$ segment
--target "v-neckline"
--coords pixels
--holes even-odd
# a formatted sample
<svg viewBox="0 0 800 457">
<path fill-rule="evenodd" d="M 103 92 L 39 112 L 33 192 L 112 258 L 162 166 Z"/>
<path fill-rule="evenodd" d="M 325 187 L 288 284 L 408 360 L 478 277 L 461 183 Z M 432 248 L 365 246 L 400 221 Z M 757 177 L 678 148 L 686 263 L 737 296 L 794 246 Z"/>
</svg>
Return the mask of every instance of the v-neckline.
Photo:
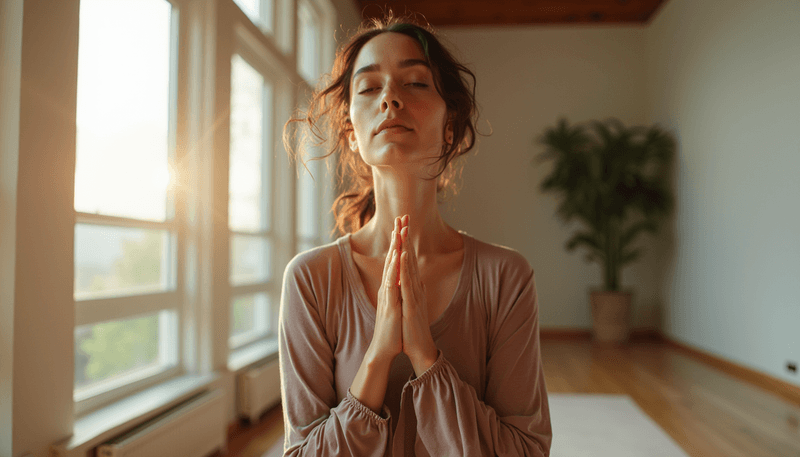
<svg viewBox="0 0 800 457">
<path fill-rule="evenodd" d="M 338 240 L 342 262 L 349 278 L 352 292 L 356 297 L 356 301 L 374 325 L 376 317 L 376 310 L 372 305 L 367 295 L 365 286 L 356 266 L 350 241 L 351 234 L 347 233 Z M 459 307 L 453 305 L 462 300 L 469 283 L 469 266 L 472 256 L 472 239 L 467 233 L 460 230 L 458 232 L 462 237 L 464 250 L 457 284 L 453 296 L 447 306 L 430 326 L 432 334 L 437 333 L 443 329 L 451 317 Z"/>
</svg>

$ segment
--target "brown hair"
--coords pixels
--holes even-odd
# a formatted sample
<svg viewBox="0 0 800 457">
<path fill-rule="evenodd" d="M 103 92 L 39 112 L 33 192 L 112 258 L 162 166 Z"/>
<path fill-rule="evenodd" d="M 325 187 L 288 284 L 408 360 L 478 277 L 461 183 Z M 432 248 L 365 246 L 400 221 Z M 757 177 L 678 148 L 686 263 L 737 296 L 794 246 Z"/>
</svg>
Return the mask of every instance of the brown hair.
<svg viewBox="0 0 800 457">
<path fill-rule="evenodd" d="M 353 128 L 349 118 L 350 86 L 355 61 L 360 51 L 369 40 L 382 33 L 391 32 L 405 34 L 419 43 L 432 71 L 435 88 L 445 102 L 449 121 L 453 130 L 453 142 L 444 144 L 437 162 L 442 162 L 440 171 L 430 179 L 437 179 L 437 195 L 451 189 L 456 193 L 456 180 L 462 168 L 450 165 L 452 161 L 471 150 L 475 143 L 477 108 L 474 94 L 476 81 L 473 73 L 454 58 L 435 36 L 430 26 L 420 26 L 408 18 L 395 18 L 390 11 L 383 20 L 376 19 L 363 23 L 350 40 L 337 51 L 332 71 L 325 77 L 319 89 L 314 92 L 305 113 L 299 112 L 284 125 L 283 142 L 291 157 L 295 152 L 292 139 L 295 133 L 289 127 L 295 122 L 303 130 L 299 145 L 301 151 L 307 153 L 314 146 L 323 146 L 329 153 L 310 160 L 320 160 L 338 152 L 337 178 L 343 190 L 336 199 L 332 208 L 336 222 L 334 232 L 338 229 L 340 235 L 360 229 L 375 215 L 374 183 L 371 168 L 363 160 L 358 152 L 351 151 L 348 145 L 348 134 Z M 466 80 L 471 77 L 471 86 Z"/>
</svg>

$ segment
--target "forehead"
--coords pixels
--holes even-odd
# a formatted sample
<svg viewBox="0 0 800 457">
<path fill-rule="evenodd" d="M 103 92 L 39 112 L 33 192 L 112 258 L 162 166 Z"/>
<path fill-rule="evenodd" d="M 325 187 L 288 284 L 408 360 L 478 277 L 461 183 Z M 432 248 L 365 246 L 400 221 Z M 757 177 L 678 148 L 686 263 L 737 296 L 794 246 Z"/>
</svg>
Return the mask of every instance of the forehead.
<svg viewBox="0 0 800 457">
<path fill-rule="evenodd" d="M 391 66 L 405 60 L 411 59 L 426 60 L 420 44 L 414 39 L 404 34 L 391 32 L 385 32 L 374 37 L 367 42 L 359 52 L 354 64 L 354 72 L 365 66 L 377 64 L 383 68 L 385 66 Z"/>
</svg>

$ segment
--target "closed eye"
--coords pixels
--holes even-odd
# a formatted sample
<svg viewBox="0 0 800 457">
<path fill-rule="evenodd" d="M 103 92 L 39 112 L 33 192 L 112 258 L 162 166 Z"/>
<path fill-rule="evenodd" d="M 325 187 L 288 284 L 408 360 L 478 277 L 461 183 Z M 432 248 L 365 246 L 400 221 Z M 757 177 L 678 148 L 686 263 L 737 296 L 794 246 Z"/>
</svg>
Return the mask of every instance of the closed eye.
<svg viewBox="0 0 800 457">
<path fill-rule="evenodd" d="M 429 87 L 429 85 L 425 83 L 419 82 L 414 82 L 410 83 L 407 83 L 406 86 L 410 86 L 414 87 L 425 88 Z M 382 89 L 379 87 L 369 87 L 367 88 L 362 90 L 357 93 L 359 94 L 365 94 L 376 91 Z"/>
</svg>

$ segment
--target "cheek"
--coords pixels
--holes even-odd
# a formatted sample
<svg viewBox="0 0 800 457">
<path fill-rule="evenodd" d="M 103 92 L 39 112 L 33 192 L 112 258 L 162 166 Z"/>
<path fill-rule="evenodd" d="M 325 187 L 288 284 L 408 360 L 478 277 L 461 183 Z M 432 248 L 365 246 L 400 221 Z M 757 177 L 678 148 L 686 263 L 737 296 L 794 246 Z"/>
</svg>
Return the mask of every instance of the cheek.
<svg viewBox="0 0 800 457">
<path fill-rule="evenodd" d="M 440 139 L 444 138 L 444 131 L 446 116 L 446 108 L 443 101 L 436 103 L 431 103 L 427 104 L 422 108 L 425 113 L 425 119 L 426 131 L 435 138 Z"/>
<path fill-rule="evenodd" d="M 349 112 L 351 121 L 356 131 L 357 135 L 363 135 L 368 127 L 370 119 L 369 106 L 362 101 L 355 100 L 350 104 L 350 108 Z"/>
</svg>

